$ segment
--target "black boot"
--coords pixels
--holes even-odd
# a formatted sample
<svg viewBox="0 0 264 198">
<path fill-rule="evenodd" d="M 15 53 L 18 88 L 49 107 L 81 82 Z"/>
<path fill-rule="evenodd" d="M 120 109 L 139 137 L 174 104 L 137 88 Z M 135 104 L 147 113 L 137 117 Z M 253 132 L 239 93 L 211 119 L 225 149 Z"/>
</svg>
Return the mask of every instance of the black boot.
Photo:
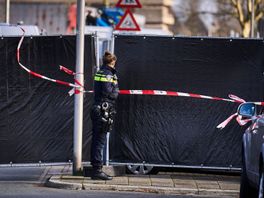
<svg viewBox="0 0 264 198">
<path fill-rule="evenodd" d="M 91 179 L 96 180 L 112 180 L 112 177 L 103 172 L 101 167 L 94 167 L 93 170 L 92 174 Z"/>
</svg>

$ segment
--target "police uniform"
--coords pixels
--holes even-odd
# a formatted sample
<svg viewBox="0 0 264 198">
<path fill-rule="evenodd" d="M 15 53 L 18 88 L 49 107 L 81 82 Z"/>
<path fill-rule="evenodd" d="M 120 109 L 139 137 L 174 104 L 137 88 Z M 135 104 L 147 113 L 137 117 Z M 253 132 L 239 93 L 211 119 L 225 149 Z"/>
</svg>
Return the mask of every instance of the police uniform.
<svg viewBox="0 0 264 198">
<path fill-rule="evenodd" d="M 104 146 L 106 142 L 106 136 L 107 132 L 110 132 L 113 121 L 113 117 L 116 112 L 115 109 L 115 102 L 117 99 L 119 91 L 118 84 L 118 80 L 116 74 L 116 70 L 108 65 L 103 65 L 99 71 L 96 74 L 94 78 L 94 104 L 91 111 L 91 116 L 93 127 L 93 131 L 91 151 L 91 163 L 93 167 L 92 179 L 102 179 L 106 180 L 112 178 L 102 172 L 102 164 L 103 166 L 102 157 L 102 153 Z"/>
</svg>

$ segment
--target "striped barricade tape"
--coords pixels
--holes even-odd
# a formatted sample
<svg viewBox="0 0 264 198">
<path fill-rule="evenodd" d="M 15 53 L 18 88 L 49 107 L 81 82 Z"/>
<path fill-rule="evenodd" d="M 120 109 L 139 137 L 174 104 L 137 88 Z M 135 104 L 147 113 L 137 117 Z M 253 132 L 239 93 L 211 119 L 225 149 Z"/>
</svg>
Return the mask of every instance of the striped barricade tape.
<svg viewBox="0 0 264 198">
<path fill-rule="evenodd" d="M 245 103 L 246 101 L 234 95 L 230 94 L 229 97 L 230 99 L 209 96 L 191 93 L 178 92 L 174 91 L 154 90 L 119 90 L 119 94 L 124 95 L 155 95 L 164 96 L 185 97 L 195 98 L 206 99 L 210 100 L 223 101 L 237 103 Z M 73 87 L 73 89 L 69 91 L 69 95 L 77 94 L 81 92 L 88 93 L 93 93 L 93 91 L 92 90 L 86 91 L 80 89 L 84 87 L 78 80 L 74 79 L 75 83 L 75 84 L 63 81 L 50 78 L 32 71 L 25 66 L 20 62 L 20 48 L 24 39 L 25 35 L 25 31 L 24 29 L 20 27 L 23 32 L 23 34 L 19 42 L 17 49 L 17 59 L 18 63 L 22 69 L 26 70 L 29 74 L 34 76 L 40 78 L 59 84 L 64 85 L 69 87 Z M 234 118 L 236 117 L 237 122 L 242 126 L 252 120 L 250 119 L 242 119 L 242 116 L 241 116 L 236 113 L 235 113 L 228 118 L 216 127 L 222 129 Z M 76 73 L 69 69 L 61 65 L 60 66 L 60 70 L 61 70 L 70 75 L 76 76 Z M 253 102 L 254 104 L 264 106 L 264 102 Z"/>
<path fill-rule="evenodd" d="M 187 93 L 174 91 L 154 90 L 119 90 L 119 94 L 124 95 L 156 95 L 165 96 L 184 97 L 197 98 L 204 99 L 220 101 L 223 101 L 237 103 L 243 103 L 247 102 L 243 99 L 239 98 L 239 97 L 232 94 L 230 94 L 227 96 L 231 99 L 216 97 L 203 95 L 191 93 Z M 252 102 L 257 105 L 264 106 L 264 102 Z M 91 91 L 88 92 L 91 93 Z"/>
<path fill-rule="evenodd" d="M 59 84 L 78 89 L 82 87 L 83 86 L 81 86 L 77 83 L 75 84 L 59 80 L 58 80 L 51 78 L 48 77 L 32 71 L 25 66 L 20 62 L 20 48 L 23 42 L 25 35 L 25 31 L 24 29 L 20 27 L 20 28 L 23 32 L 23 34 L 18 44 L 17 51 L 17 59 L 18 63 L 22 69 L 23 69 L 29 73 L 30 75 L 43 79 Z"/>
<path fill-rule="evenodd" d="M 239 97 L 232 94 L 227 95 L 230 99 L 225 98 L 215 97 L 197 94 L 192 93 L 188 93 L 172 91 L 154 90 L 119 90 L 119 94 L 124 95 L 154 95 L 165 96 L 184 97 L 196 98 L 205 99 L 219 101 L 223 101 L 241 104 L 247 102 L 243 99 L 239 98 Z M 233 114 L 220 124 L 216 127 L 219 129 L 222 129 L 226 127 L 226 126 L 232 119 L 236 118 L 236 120 L 240 126 L 242 126 L 246 124 L 253 119 L 242 119 L 242 116 L 238 115 L 238 113 L 234 113 L 236 114 Z M 257 105 L 264 106 L 264 102 L 251 102 Z M 84 91 L 87 93 L 93 93 L 93 91 Z"/>
<path fill-rule="evenodd" d="M 60 70 L 64 71 L 66 73 L 75 77 L 76 74 L 78 74 L 69 69 L 64 66 L 60 65 L 59 68 L 60 66 Z M 79 89 L 74 88 L 72 89 L 68 92 L 71 97 L 73 94 L 78 94 L 82 91 Z M 74 78 L 75 83 L 81 87 L 83 88 L 83 91 L 81 92 L 84 92 L 84 87 L 78 80 Z"/>
</svg>

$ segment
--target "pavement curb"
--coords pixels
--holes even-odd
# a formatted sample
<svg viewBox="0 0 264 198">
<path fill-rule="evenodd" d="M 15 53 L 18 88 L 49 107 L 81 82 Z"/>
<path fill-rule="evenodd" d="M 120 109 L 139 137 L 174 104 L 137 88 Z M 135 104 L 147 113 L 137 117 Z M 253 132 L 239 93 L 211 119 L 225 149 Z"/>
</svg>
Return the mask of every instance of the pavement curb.
<svg viewBox="0 0 264 198">
<path fill-rule="evenodd" d="M 61 176 L 52 176 L 50 179 L 49 178 L 45 184 L 46 187 L 50 187 L 55 188 L 71 190 L 82 190 L 82 186 L 83 187 L 81 183 L 73 183 L 61 181 L 60 182 Z"/>
<path fill-rule="evenodd" d="M 123 185 L 103 184 L 93 184 L 82 182 L 81 179 L 78 183 L 73 181 L 74 180 L 68 181 L 61 181 L 62 176 L 53 176 L 46 182 L 45 186 L 55 188 L 65 189 L 72 190 L 94 190 L 117 191 L 135 192 L 148 193 L 165 194 L 178 195 L 187 195 L 202 196 L 200 195 L 207 196 L 211 196 L 232 197 L 236 197 L 239 195 L 239 191 L 235 190 L 231 190 L 211 189 L 202 189 L 182 188 L 170 187 L 148 186 Z"/>
<path fill-rule="evenodd" d="M 164 194 L 191 195 L 198 195 L 198 191 L 193 189 L 185 189 L 183 188 L 179 189 L 163 187 L 149 186 L 134 186 L 116 185 L 111 185 L 93 184 L 84 184 L 83 187 L 83 189 L 88 190 L 104 190 L 119 191 L 134 192 L 149 193 Z"/>
</svg>

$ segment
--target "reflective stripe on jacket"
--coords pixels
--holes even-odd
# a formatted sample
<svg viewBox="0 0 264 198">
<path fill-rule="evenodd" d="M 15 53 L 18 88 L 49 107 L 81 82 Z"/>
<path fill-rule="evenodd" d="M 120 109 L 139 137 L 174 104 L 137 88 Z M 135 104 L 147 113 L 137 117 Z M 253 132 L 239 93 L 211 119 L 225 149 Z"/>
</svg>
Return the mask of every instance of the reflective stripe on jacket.
<svg viewBox="0 0 264 198">
<path fill-rule="evenodd" d="M 118 85 L 118 79 L 116 75 L 116 70 L 106 65 L 103 65 L 97 73 L 95 74 L 94 79 L 94 90 L 95 96 L 94 94 L 95 99 L 95 103 L 107 102 L 114 103 L 115 103 L 116 99 L 117 99 L 119 90 Z"/>
<path fill-rule="evenodd" d="M 94 78 L 95 81 L 104 82 L 108 82 L 116 84 L 118 83 L 116 78 L 115 77 L 110 75 L 96 74 Z"/>
</svg>

